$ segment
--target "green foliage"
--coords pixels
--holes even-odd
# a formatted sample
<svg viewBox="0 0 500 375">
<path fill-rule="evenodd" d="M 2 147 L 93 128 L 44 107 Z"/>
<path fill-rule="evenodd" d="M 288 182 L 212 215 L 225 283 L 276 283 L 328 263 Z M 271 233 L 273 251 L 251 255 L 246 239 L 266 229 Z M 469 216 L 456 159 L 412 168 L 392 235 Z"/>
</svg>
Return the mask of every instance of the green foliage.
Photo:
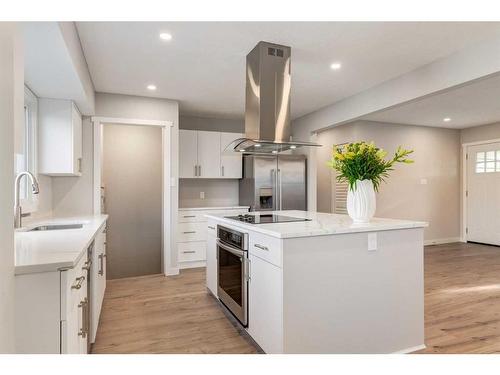
<svg viewBox="0 0 500 375">
<path fill-rule="evenodd" d="M 357 180 L 372 180 L 375 191 L 378 191 L 380 185 L 389 175 L 389 171 L 392 171 L 395 163 L 404 163 L 409 164 L 414 162 L 407 157 L 414 150 L 407 150 L 399 146 L 395 152 L 393 158 L 389 160 L 385 160 L 387 152 L 382 149 L 376 147 L 373 142 L 369 143 L 362 141 L 363 142 L 352 143 L 341 146 L 334 146 L 331 160 L 327 163 L 329 167 L 337 171 L 337 180 L 340 182 L 348 182 L 350 190 L 354 190 L 355 186 Z"/>
</svg>

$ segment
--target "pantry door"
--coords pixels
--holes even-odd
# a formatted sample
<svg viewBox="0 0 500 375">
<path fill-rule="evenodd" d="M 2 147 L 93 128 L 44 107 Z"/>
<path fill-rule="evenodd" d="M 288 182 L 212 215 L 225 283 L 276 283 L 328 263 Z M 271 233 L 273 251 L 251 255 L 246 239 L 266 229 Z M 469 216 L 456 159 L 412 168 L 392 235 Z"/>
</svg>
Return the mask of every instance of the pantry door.
<svg viewBox="0 0 500 375">
<path fill-rule="evenodd" d="M 470 146 L 468 146 L 467 153 L 467 191 L 466 195 L 467 203 L 467 241 L 496 245 L 500 246 L 500 142 Z"/>
</svg>

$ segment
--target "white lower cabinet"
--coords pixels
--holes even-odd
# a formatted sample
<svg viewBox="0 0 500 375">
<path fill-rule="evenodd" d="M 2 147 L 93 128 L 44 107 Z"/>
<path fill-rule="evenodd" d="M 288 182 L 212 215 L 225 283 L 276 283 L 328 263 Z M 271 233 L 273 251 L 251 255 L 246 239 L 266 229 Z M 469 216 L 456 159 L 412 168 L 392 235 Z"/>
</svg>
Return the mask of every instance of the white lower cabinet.
<svg viewBox="0 0 500 375">
<path fill-rule="evenodd" d="M 247 207 L 221 207 L 214 209 L 208 208 L 203 208 L 179 209 L 177 229 L 177 258 L 180 269 L 203 267 L 207 266 L 207 219 L 205 215 L 210 214 L 224 214 L 228 216 L 232 216 L 249 212 Z"/>
<path fill-rule="evenodd" d="M 106 286 L 106 223 L 99 230 L 95 238 L 94 247 L 92 254 L 93 259 L 92 268 L 91 299 L 91 318 L 90 323 L 91 327 L 90 334 L 90 342 L 95 343 L 96 334 Z"/>
<path fill-rule="evenodd" d="M 16 339 L 16 353 L 35 354 L 86 354 L 88 350 L 88 344 L 94 342 L 100 315 L 106 282 L 105 243 L 106 239 L 105 222 L 95 235 L 92 258 L 88 260 L 88 252 L 85 251 L 75 267 L 56 271 L 16 275 L 15 279 L 16 323 L 15 331 Z M 87 289 L 90 283 L 90 291 Z"/>
<path fill-rule="evenodd" d="M 266 353 L 271 354 L 283 353 L 283 316 L 282 273 L 282 269 L 250 253 L 249 255 L 250 271 L 249 294 L 248 332 L 252 337 Z"/>
<path fill-rule="evenodd" d="M 84 269 L 87 258 L 85 255 L 75 268 L 64 271 L 61 271 L 61 331 L 61 354 L 86 354 L 89 337 L 88 314 L 90 314 L 89 307 L 90 305 L 88 297 L 87 280 L 88 274 Z"/>
</svg>

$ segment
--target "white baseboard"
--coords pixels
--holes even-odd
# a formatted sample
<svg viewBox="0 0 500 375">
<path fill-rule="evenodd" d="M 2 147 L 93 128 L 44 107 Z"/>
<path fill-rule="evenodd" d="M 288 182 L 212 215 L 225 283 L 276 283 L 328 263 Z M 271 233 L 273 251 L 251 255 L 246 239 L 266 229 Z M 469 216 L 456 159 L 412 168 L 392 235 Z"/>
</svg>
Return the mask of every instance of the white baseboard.
<svg viewBox="0 0 500 375">
<path fill-rule="evenodd" d="M 408 348 L 398 351 L 391 353 L 394 354 L 407 354 L 412 353 L 417 351 L 422 350 L 426 348 L 426 346 L 427 345 L 423 344 L 421 345 L 420 345 Z"/>
<path fill-rule="evenodd" d="M 424 246 L 435 245 L 451 243 L 458 242 L 463 242 L 461 237 L 452 237 L 450 238 L 443 238 L 439 239 L 425 240 L 424 242 Z"/>
<path fill-rule="evenodd" d="M 178 275 L 180 271 L 178 267 L 170 267 L 172 268 L 167 268 L 167 270 L 165 272 L 165 276 L 171 276 Z"/>
<path fill-rule="evenodd" d="M 193 268 L 206 267 L 206 261 L 193 261 L 191 262 L 179 262 L 179 269 L 186 269 Z"/>
</svg>

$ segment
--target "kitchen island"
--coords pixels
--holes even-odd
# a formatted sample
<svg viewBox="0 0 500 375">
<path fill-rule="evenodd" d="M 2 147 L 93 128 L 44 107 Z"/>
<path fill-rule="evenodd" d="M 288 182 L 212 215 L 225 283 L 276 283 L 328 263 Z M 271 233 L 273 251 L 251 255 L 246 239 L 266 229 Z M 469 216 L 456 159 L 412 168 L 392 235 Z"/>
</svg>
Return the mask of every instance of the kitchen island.
<svg viewBox="0 0 500 375">
<path fill-rule="evenodd" d="M 220 261 L 222 248 L 219 239 L 222 227 L 244 235 L 247 251 L 242 259 L 241 280 L 247 290 L 241 298 L 248 302 L 246 330 L 266 353 L 408 353 L 424 348 L 423 230 L 427 223 L 414 221 L 374 218 L 369 224 L 353 224 L 349 216 L 301 211 L 276 211 L 261 214 L 308 220 L 288 222 L 257 224 L 226 218 L 220 215 L 208 215 L 207 288 L 216 296 L 221 293 Z"/>
</svg>

